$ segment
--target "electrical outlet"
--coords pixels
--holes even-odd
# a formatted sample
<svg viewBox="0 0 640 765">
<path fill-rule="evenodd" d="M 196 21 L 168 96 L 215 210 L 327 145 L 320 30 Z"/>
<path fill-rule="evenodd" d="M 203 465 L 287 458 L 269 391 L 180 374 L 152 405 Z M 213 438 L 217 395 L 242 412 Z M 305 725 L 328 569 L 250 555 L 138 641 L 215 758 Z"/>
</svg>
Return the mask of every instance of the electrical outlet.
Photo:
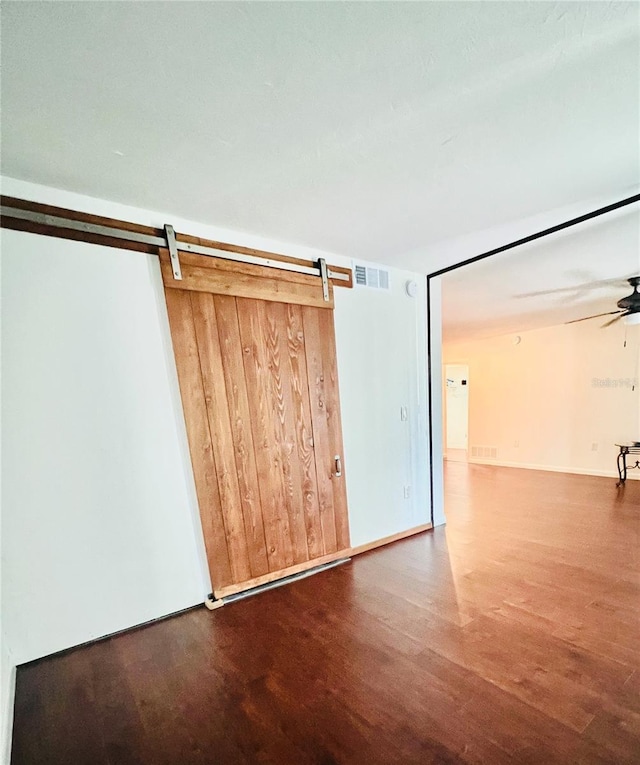
<svg viewBox="0 0 640 765">
<path fill-rule="evenodd" d="M 514 448 L 519 448 L 519 440 L 515 440 L 514 443 Z"/>
<path fill-rule="evenodd" d="M 402 406 L 400 410 L 400 415 L 401 421 L 407 421 L 408 419 L 408 411 L 406 406 Z"/>
<path fill-rule="evenodd" d="M 404 488 L 404 497 L 405 499 L 409 499 L 411 494 L 411 487 L 407 485 L 405 485 Z"/>
<path fill-rule="evenodd" d="M 597 452 L 598 450 L 598 444 L 597 442 L 593 442 L 591 446 L 591 450 L 594 452 Z"/>
</svg>

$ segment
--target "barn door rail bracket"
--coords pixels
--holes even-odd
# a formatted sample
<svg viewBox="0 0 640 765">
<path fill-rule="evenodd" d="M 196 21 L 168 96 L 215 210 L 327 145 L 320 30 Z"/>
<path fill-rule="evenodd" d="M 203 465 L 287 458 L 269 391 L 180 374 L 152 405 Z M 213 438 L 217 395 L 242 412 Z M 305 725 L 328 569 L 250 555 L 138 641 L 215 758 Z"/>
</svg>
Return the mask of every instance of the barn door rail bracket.
<svg viewBox="0 0 640 765">
<path fill-rule="evenodd" d="M 325 302 L 329 302 L 330 298 L 328 271 L 326 261 L 323 257 L 318 260 L 318 265 L 322 282 L 323 298 Z"/>
<path fill-rule="evenodd" d="M 175 280 L 182 280 L 182 276 L 175 231 L 172 225 L 166 224 L 164 226 L 165 234 L 167 241 L 173 275 Z"/>
</svg>

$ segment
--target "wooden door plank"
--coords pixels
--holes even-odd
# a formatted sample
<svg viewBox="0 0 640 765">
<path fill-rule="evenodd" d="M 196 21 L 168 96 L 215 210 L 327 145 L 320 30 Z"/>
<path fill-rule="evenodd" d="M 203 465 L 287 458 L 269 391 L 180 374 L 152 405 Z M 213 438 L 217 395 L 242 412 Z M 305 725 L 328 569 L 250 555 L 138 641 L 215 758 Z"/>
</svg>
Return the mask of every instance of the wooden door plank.
<svg viewBox="0 0 640 765">
<path fill-rule="evenodd" d="M 284 497 L 288 513 L 294 564 L 307 561 L 309 557 L 304 509 L 303 473 L 298 454 L 297 436 L 292 389 L 292 376 L 289 361 L 287 306 L 272 302 L 265 305 L 267 343 L 266 348 L 269 368 L 271 372 L 271 387 L 272 409 L 274 415 L 275 443 L 280 449 L 281 475 Z"/>
<path fill-rule="evenodd" d="M 213 590 L 232 584 L 233 580 L 221 511 L 221 504 L 206 406 L 193 316 L 189 293 L 185 291 L 169 290 L 166 294 L 166 299 L 188 439 L 206 551 Z"/>
<path fill-rule="evenodd" d="M 262 510 L 248 395 L 245 379 L 243 356 L 235 297 L 217 296 L 213 297 L 222 363 L 222 369 L 226 392 L 231 431 L 233 440 L 236 471 L 246 528 L 249 523 L 248 540 L 250 559 L 256 567 L 265 569 L 264 573 L 270 570 L 266 545 Z"/>
<path fill-rule="evenodd" d="M 319 287 L 319 277 L 308 274 L 285 270 L 280 271 L 263 265 L 226 260 L 223 255 L 217 257 L 185 252 L 179 252 L 180 265 L 182 269 L 194 267 L 228 273 L 262 277 L 270 279 L 277 278 L 281 280 L 314 288 Z M 161 250 L 160 259 L 162 263 L 170 264 L 170 258 L 167 250 Z"/>
<path fill-rule="evenodd" d="M 324 554 L 328 554 L 338 549 L 333 503 L 333 489 L 332 482 L 334 462 L 334 454 L 330 440 L 326 405 L 325 372 L 323 361 L 323 347 L 318 312 L 315 308 L 304 306 L 302 310 L 305 350 L 308 378 L 318 490 L 319 509 L 323 539 Z"/>
<path fill-rule="evenodd" d="M 260 508 L 250 501 L 242 502 L 235 456 L 235 451 L 221 349 L 213 296 L 205 293 L 190 293 L 199 352 L 202 376 L 217 474 L 223 516 L 232 573 L 235 583 L 265 574 L 268 570 Z M 240 350 L 237 346 L 231 349 L 232 353 L 239 354 Z"/>
<path fill-rule="evenodd" d="M 300 306 L 290 305 L 286 307 L 287 318 L 287 344 L 291 392 L 295 426 L 298 457 L 302 480 L 302 494 L 307 546 L 309 557 L 313 559 L 323 555 L 324 550 L 319 507 L 312 422 L 311 418 L 308 377 L 305 350 L 302 310 Z"/>
<path fill-rule="evenodd" d="M 182 269 L 182 280 L 176 280 L 173 276 L 170 263 L 161 260 L 161 268 L 165 289 L 176 289 L 228 295 L 238 297 L 314 306 L 331 310 L 334 306 L 333 285 L 329 284 L 330 301 L 324 301 L 320 278 L 310 277 L 314 283 L 304 284 L 287 280 L 273 274 L 274 269 L 263 268 L 269 275 L 261 276 L 201 267 L 186 264 Z"/>
<path fill-rule="evenodd" d="M 326 397 L 325 404 L 329 434 L 329 440 L 335 455 L 340 455 L 342 466 L 342 477 L 332 476 L 334 514 L 338 549 L 343 549 L 350 546 L 350 540 L 346 486 L 344 450 L 342 432 L 337 365 L 334 320 L 333 312 L 317 312 L 325 374 L 324 384 Z"/>
<path fill-rule="evenodd" d="M 229 263 L 228 271 L 239 265 L 249 265 L 260 268 L 260 264 L 245 264 L 239 261 L 227 260 L 224 251 L 234 254 L 243 254 L 267 259 L 271 261 L 280 261 L 307 267 L 317 267 L 317 261 L 308 260 L 276 254 L 231 244 L 218 242 L 176 232 L 177 243 L 189 243 L 221 250 L 219 257 L 183 251 L 179 250 L 179 256 L 181 263 L 188 263 L 205 267 L 218 267 L 210 265 L 210 261 Z M 353 288 L 353 274 L 350 268 L 327 264 L 329 274 L 340 274 L 340 278 L 329 276 L 329 280 L 335 287 Z M 168 260 L 169 254 L 167 248 L 158 248 L 158 253 L 161 259 Z M 290 271 L 283 269 L 281 276 L 287 279 L 298 272 Z M 160 235 L 164 235 L 164 231 L 160 231 Z"/>
<path fill-rule="evenodd" d="M 270 392 L 270 372 L 267 361 L 265 332 L 266 318 L 264 301 L 239 299 L 236 300 L 244 363 L 244 370 L 248 396 L 265 531 L 270 570 L 285 569 L 293 564 L 293 554 L 288 514 L 281 479 L 281 461 L 279 448 L 275 443 L 275 429 Z"/>
</svg>

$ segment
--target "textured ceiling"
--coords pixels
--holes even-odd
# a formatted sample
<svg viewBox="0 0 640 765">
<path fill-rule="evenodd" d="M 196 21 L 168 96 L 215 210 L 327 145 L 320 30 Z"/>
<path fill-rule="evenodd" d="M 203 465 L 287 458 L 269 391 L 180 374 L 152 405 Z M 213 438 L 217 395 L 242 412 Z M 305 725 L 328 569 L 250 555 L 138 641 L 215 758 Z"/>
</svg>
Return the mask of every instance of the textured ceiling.
<svg viewBox="0 0 640 765">
<path fill-rule="evenodd" d="M 429 245 L 590 198 L 623 194 L 638 178 L 639 90 L 638 3 L 596 2 L 302 3 L 2 2 L 2 170 L 5 175 L 356 257 L 429 270 Z"/>
</svg>

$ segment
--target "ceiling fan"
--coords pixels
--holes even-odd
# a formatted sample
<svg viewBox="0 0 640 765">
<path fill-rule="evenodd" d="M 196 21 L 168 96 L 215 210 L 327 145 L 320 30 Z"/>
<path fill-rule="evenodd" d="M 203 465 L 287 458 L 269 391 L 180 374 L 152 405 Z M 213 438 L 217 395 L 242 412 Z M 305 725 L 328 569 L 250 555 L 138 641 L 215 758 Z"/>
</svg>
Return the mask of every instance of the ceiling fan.
<svg viewBox="0 0 640 765">
<path fill-rule="evenodd" d="M 625 288 L 629 281 L 630 277 L 606 279 L 586 282 L 567 287 L 523 293 L 521 293 L 513 296 L 517 298 L 526 298 L 558 294 L 565 294 L 569 293 L 573 297 L 583 297 L 595 290 Z M 574 272 L 577 276 L 579 272 Z"/>
<path fill-rule="evenodd" d="M 609 316 L 614 315 L 614 317 L 602 325 L 602 328 L 608 327 L 624 317 L 626 324 L 640 324 L 640 276 L 633 276 L 626 281 L 633 287 L 633 292 L 629 295 L 616 302 L 619 310 L 607 312 L 577 319 L 564 323 L 569 324 L 583 321 L 604 316 Z"/>
</svg>

